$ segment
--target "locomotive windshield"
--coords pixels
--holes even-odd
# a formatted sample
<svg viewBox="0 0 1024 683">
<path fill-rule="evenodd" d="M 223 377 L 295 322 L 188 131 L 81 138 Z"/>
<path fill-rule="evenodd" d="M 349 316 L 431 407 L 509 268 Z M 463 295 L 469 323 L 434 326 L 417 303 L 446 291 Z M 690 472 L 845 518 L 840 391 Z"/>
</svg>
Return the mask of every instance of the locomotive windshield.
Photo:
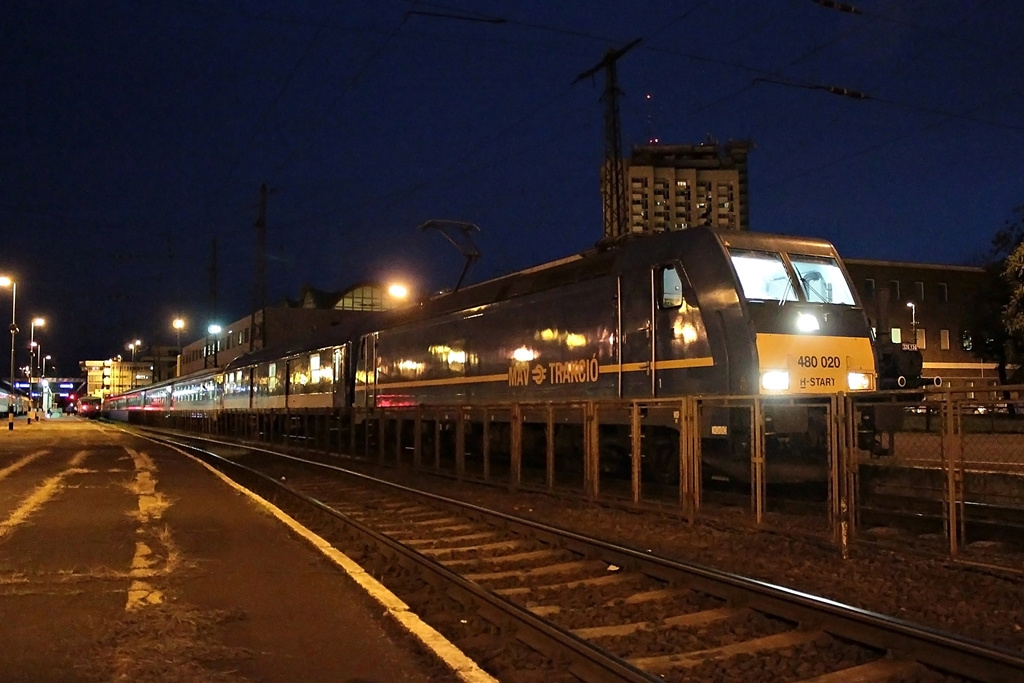
<svg viewBox="0 0 1024 683">
<path fill-rule="evenodd" d="M 808 302 L 850 305 L 855 305 L 854 296 L 849 284 L 835 258 L 790 254 L 790 260 L 802 286 L 806 298 Z"/>
<path fill-rule="evenodd" d="M 851 287 L 836 259 L 832 257 L 797 254 L 788 254 L 788 259 L 799 282 L 795 283 L 782 253 L 737 249 L 730 249 L 729 253 L 746 300 L 782 302 L 799 300 L 801 293 L 807 302 L 846 305 L 855 305 L 855 300 Z"/>
<path fill-rule="evenodd" d="M 780 253 L 730 249 L 733 266 L 738 276 L 744 296 L 749 300 L 774 301 L 798 301 L 797 292 Z"/>
</svg>

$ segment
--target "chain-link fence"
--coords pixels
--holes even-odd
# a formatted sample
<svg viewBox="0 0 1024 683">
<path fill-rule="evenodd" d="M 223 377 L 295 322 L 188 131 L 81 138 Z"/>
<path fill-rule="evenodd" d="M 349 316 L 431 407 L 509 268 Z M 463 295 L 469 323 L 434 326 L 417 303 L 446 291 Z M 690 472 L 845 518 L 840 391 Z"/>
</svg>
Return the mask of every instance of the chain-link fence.
<svg viewBox="0 0 1024 683">
<path fill-rule="evenodd" d="M 384 465 L 429 471 L 455 478 L 476 480 L 515 489 L 561 491 L 638 506 L 674 510 L 684 518 L 729 509 L 757 524 L 773 524 L 830 537 L 840 545 L 859 539 L 1005 561 L 1020 546 L 1024 524 L 1024 386 L 968 391 L 883 392 L 821 398 L 697 397 L 644 401 L 592 401 L 573 403 L 518 403 L 483 406 L 424 406 L 378 410 L 130 412 L 131 421 L 270 444 L 291 449 L 313 449 L 365 459 Z"/>
</svg>

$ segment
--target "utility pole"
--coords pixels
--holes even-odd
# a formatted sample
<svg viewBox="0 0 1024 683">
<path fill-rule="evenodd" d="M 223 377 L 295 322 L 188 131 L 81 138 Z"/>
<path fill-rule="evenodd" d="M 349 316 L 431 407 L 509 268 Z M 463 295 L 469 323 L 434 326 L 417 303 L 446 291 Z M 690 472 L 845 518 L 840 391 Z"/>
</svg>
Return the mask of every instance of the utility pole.
<svg viewBox="0 0 1024 683">
<path fill-rule="evenodd" d="M 258 209 L 257 216 L 254 226 L 256 230 L 255 265 L 253 296 L 248 345 L 248 350 L 252 351 L 258 348 L 262 348 L 266 301 L 267 295 L 267 254 L 266 250 L 267 230 L 266 216 L 268 191 L 267 185 L 263 182 L 258 189 Z M 261 344 L 256 344 L 258 338 Z M 260 313 L 257 321 L 257 312 Z"/>
<path fill-rule="evenodd" d="M 602 189 L 604 224 L 604 234 L 603 241 L 613 240 L 628 233 L 628 198 L 622 158 L 621 128 L 618 104 L 618 96 L 622 94 L 618 87 L 616 62 L 631 49 L 641 42 L 641 38 L 637 38 L 622 48 L 608 50 L 603 59 L 594 66 L 578 75 L 573 84 L 585 78 L 592 77 L 600 70 L 604 69 L 606 79 L 604 92 L 601 99 L 605 104 L 605 176 Z"/>
<path fill-rule="evenodd" d="M 211 321 L 217 317 L 217 238 L 215 235 L 212 239 L 211 258 L 209 270 L 209 280 L 210 312 L 208 317 Z M 204 354 L 204 368 L 209 367 L 209 354 Z"/>
</svg>

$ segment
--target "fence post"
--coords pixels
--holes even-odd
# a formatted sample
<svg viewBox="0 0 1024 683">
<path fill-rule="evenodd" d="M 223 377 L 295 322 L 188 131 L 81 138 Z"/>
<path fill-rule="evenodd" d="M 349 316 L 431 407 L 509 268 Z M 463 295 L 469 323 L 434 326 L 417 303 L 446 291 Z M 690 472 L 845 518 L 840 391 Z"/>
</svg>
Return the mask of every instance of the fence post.
<svg viewBox="0 0 1024 683">
<path fill-rule="evenodd" d="M 830 399 L 829 442 L 829 493 L 830 527 L 834 541 L 839 543 L 843 559 L 849 559 L 849 529 L 848 516 L 849 504 L 846 494 L 846 484 L 848 477 L 848 469 L 851 458 L 849 447 L 852 442 L 849 437 L 856 435 L 856 426 L 851 427 L 846 417 L 853 412 L 848 410 L 848 399 L 843 391 Z"/>
<path fill-rule="evenodd" d="M 699 454 L 699 433 L 697 415 L 697 401 L 695 397 L 684 397 L 680 403 L 678 424 L 679 432 L 679 498 L 687 520 L 692 522 L 699 508 L 700 467 Z"/>
<path fill-rule="evenodd" d="M 945 392 L 943 423 L 942 456 L 941 460 L 946 471 L 946 490 L 948 525 L 947 530 L 951 557 L 957 557 L 959 549 L 958 536 L 960 524 L 959 516 L 960 488 L 957 481 L 958 477 L 956 452 L 959 445 L 957 425 L 959 421 L 959 405 L 953 401 L 951 392 Z"/>
<path fill-rule="evenodd" d="M 642 456 L 641 439 L 640 408 L 639 403 L 634 401 L 631 406 L 631 486 L 632 502 L 639 503 L 641 495 L 641 462 Z"/>
<path fill-rule="evenodd" d="M 755 516 L 755 522 L 758 526 L 763 522 L 766 500 L 766 468 L 764 442 L 764 426 L 763 399 L 755 398 L 751 407 L 752 414 L 751 427 L 751 483 L 752 505 Z"/>
<path fill-rule="evenodd" d="M 554 415 L 554 407 L 552 403 L 548 403 L 547 407 L 546 424 L 546 465 L 545 469 L 546 477 L 546 485 L 548 492 L 554 489 L 555 472 Z"/>
<path fill-rule="evenodd" d="M 456 422 L 455 454 L 456 466 L 456 475 L 458 480 L 462 480 L 465 475 L 465 457 L 466 453 L 465 442 L 465 414 L 463 408 L 457 409 Z"/>
<path fill-rule="evenodd" d="M 600 465 L 599 461 L 600 453 L 598 410 L 597 405 L 592 401 L 588 401 L 584 406 L 584 489 L 587 496 L 592 499 L 597 499 L 600 492 L 600 484 L 599 479 Z"/>
<path fill-rule="evenodd" d="M 414 418 L 413 460 L 413 467 L 417 470 L 421 469 L 422 465 L 422 437 L 423 421 L 422 408 L 417 406 Z"/>
<path fill-rule="evenodd" d="M 512 404 L 510 427 L 510 459 L 509 491 L 514 493 L 518 490 L 521 480 L 522 458 L 522 437 L 523 419 L 521 406 L 517 403 Z"/>
<path fill-rule="evenodd" d="M 395 465 L 399 468 L 402 464 L 402 433 L 404 421 L 401 412 L 395 416 L 394 423 L 395 447 L 395 451 L 394 455 L 395 459 Z"/>
<path fill-rule="evenodd" d="M 483 473 L 484 481 L 490 482 L 490 431 L 491 413 L 485 406 L 484 411 L 482 430 L 482 445 Z"/>
<path fill-rule="evenodd" d="M 433 466 L 435 471 L 441 471 L 441 412 L 438 410 L 434 410 L 434 453 Z"/>
</svg>

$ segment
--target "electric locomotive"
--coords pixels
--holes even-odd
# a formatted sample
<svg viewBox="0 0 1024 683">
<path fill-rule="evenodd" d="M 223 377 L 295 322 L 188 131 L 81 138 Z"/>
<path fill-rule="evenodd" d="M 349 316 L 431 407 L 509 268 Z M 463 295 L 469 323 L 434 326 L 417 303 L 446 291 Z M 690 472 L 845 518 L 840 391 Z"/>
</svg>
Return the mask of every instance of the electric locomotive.
<svg viewBox="0 0 1024 683">
<path fill-rule="evenodd" d="M 643 236 L 472 286 L 393 314 L 384 325 L 360 338 L 354 375 L 353 405 L 361 409 L 421 405 L 480 405 L 526 401 L 572 402 L 608 399 L 644 400 L 686 396 L 764 396 L 806 399 L 875 388 L 875 361 L 868 322 L 834 246 L 820 239 L 698 228 Z M 768 409 L 769 471 L 786 480 L 823 479 L 826 465 L 823 408 L 790 403 Z M 704 462 L 733 478 L 749 476 L 749 419 L 740 411 L 710 409 L 702 421 Z M 675 431 L 667 424 L 650 451 L 665 454 L 650 469 L 669 477 L 678 473 Z"/>
</svg>

